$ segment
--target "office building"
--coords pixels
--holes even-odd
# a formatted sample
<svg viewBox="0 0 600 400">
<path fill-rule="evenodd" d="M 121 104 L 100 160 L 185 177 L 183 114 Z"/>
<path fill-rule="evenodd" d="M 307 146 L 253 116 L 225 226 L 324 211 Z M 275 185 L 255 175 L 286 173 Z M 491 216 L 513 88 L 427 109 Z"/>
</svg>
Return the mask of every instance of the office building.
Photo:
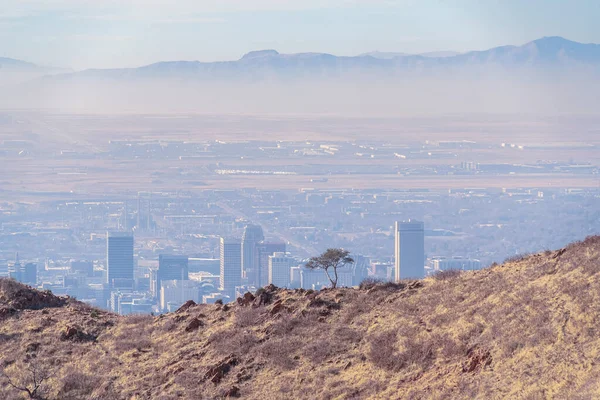
<svg viewBox="0 0 600 400">
<path fill-rule="evenodd" d="M 145 293 L 138 293 L 127 290 L 123 291 L 111 291 L 110 298 L 110 310 L 121 315 L 136 314 L 148 314 L 152 312 L 153 304 L 152 300 L 146 297 Z"/>
<path fill-rule="evenodd" d="M 22 268 L 21 278 L 21 282 L 31 286 L 36 286 L 37 284 L 37 264 L 35 263 L 26 263 Z"/>
<path fill-rule="evenodd" d="M 352 255 L 354 262 L 352 266 L 353 273 L 352 274 L 352 286 L 358 286 L 361 282 L 367 278 L 370 266 L 370 258 L 360 255 Z"/>
<path fill-rule="evenodd" d="M 300 284 L 301 288 L 306 289 L 319 290 L 326 287 L 330 287 L 331 283 L 328 278 L 324 270 L 320 269 L 309 269 L 302 267 L 300 271 Z"/>
<path fill-rule="evenodd" d="M 22 264 L 19 258 L 19 254 L 17 253 L 15 258 L 15 262 L 11 266 L 9 265 L 7 269 L 8 271 L 8 276 L 13 279 L 22 283 L 32 286 L 37 286 L 37 263 L 28 263 Z"/>
<path fill-rule="evenodd" d="M 241 241 L 234 239 L 221 238 L 220 243 L 220 289 L 228 296 L 234 298 L 236 286 L 241 286 L 241 253 Z"/>
<path fill-rule="evenodd" d="M 156 285 L 156 289 L 160 290 L 162 281 L 173 280 L 186 281 L 189 279 L 188 272 L 188 257 L 179 255 L 169 255 L 161 254 L 159 257 L 159 266 L 156 272 L 155 283 L 153 281 L 152 285 Z"/>
<path fill-rule="evenodd" d="M 220 273 L 220 259 L 216 258 L 189 258 L 188 266 L 189 272 L 205 272 L 217 275 Z"/>
<path fill-rule="evenodd" d="M 285 288 L 289 287 L 291 279 L 290 276 L 291 271 L 290 270 L 295 260 L 287 254 L 282 252 L 277 252 L 268 257 L 268 268 L 269 284 L 272 284 L 278 287 Z"/>
<path fill-rule="evenodd" d="M 17 252 L 15 256 L 15 260 L 13 264 L 12 265 L 8 265 L 8 276 L 12 279 L 16 280 L 20 282 L 21 280 L 22 272 L 22 268 L 19 257 L 19 253 Z"/>
<path fill-rule="evenodd" d="M 301 269 L 303 269 L 299 266 L 294 266 L 290 268 L 290 284 L 289 288 L 292 289 L 297 289 L 301 287 Z"/>
<path fill-rule="evenodd" d="M 431 266 L 434 271 L 459 270 L 477 270 L 481 269 L 481 264 L 480 260 L 458 257 L 447 258 L 443 257 L 436 257 L 431 260 Z"/>
<path fill-rule="evenodd" d="M 247 279 L 249 284 L 254 285 L 257 283 L 256 278 L 258 273 L 257 268 L 258 259 L 257 252 L 257 245 L 264 240 L 263 229 L 257 225 L 247 225 L 244 230 L 241 243 L 242 261 L 241 259 L 242 276 Z"/>
<path fill-rule="evenodd" d="M 257 245 L 257 255 L 258 259 L 257 264 L 255 281 L 257 282 L 255 286 L 258 287 L 263 287 L 269 284 L 269 274 L 268 269 L 269 257 L 275 253 L 280 252 L 286 253 L 286 243 L 276 243 L 262 242 Z"/>
<path fill-rule="evenodd" d="M 134 240 L 132 235 L 128 233 L 118 232 L 107 233 L 107 266 L 106 283 L 112 288 L 133 288 L 134 272 L 134 263 L 133 252 Z"/>
<path fill-rule="evenodd" d="M 87 277 L 94 277 L 93 261 L 71 260 L 70 263 L 70 272 L 75 274 L 76 273 L 80 274 Z"/>
<path fill-rule="evenodd" d="M 423 222 L 411 220 L 405 222 L 395 222 L 395 280 L 398 281 L 402 279 L 421 279 L 425 277 L 424 234 L 424 226 Z"/>
<path fill-rule="evenodd" d="M 161 282 L 160 297 L 160 306 L 163 311 L 177 309 L 187 301 L 192 300 L 197 303 L 202 300 L 201 294 L 200 283 L 198 282 L 187 280 L 164 280 Z"/>
</svg>

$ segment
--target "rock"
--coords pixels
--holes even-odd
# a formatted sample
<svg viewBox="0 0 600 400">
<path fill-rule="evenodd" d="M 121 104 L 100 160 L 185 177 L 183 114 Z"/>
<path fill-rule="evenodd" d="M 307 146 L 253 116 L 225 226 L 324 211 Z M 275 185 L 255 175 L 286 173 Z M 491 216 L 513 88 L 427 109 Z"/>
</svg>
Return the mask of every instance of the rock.
<svg viewBox="0 0 600 400">
<path fill-rule="evenodd" d="M 96 341 L 96 336 L 87 333 L 76 327 L 72 326 L 67 326 L 65 330 L 62 335 L 62 340 L 85 341 Z"/>
<path fill-rule="evenodd" d="M 29 343 L 26 348 L 26 352 L 28 353 L 32 353 L 36 352 L 39 348 L 40 347 L 40 343 L 36 343 L 38 342 L 34 343 Z"/>
<path fill-rule="evenodd" d="M 423 287 L 423 283 L 420 281 L 412 281 L 407 285 L 407 289 L 415 289 Z"/>
<path fill-rule="evenodd" d="M 63 337 L 66 341 L 67 340 L 71 339 L 77 336 L 79 332 L 75 327 L 67 326 L 67 327 L 64 333 L 63 332 Z"/>
<path fill-rule="evenodd" d="M 276 302 L 270 311 L 270 315 L 275 315 L 279 313 L 284 310 L 286 310 L 288 309 L 284 306 L 283 305 L 281 301 L 277 301 L 279 302 Z"/>
<path fill-rule="evenodd" d="M 236 299 L 237 303 L 241 306 L 246 306 L 250 305 L 254 302 L 255 298 L 255 297 L 252 293 L 248 292 L 243 295 L 245 296 Z"/>
<path fill-rule="evenodd" d="M 193 300 L 189 300 L 181 306 L 177 311 L 176 309 L 176 313 L 180 313 L 185 311 L 189 309 L 191 307 L 195 306 L 196 304 Z"/>
<path fill-rule="evenodd" d="M 258 290 L 257 290 L 254 302 L 254 307 L 271 304 L 276 293 L 279 289 L 275 286 L 271 284 L 267 286 Z"/>
<path fill-rule="evenodd" d="M 197 318 L 193 318 L 195 319 L 192 319 L 185 329 L 186 332 L 191 332 L 196 330 L 200 327 L 204 325 L 204 323 L 200 320 Z"/>
<path fill-rule="evenodd" d="M 227 390 L 224 394 L 226 398 L 236 397 L 240 397 L 240 391 L 239 387 L 235 386 L 232 386 L 231 388 Z"/>
<path fill-rule="evenodd" d="M 463 365 L 462 371 L 466 373 L 473 372 L 481 367 L 482 368 L 490 365 L 492 361 L 491 354 L 489 350 L 478 348 L 473 348 L 468 350 L 467 354 L 470 358 Z"/>
<path fill-rule="evenodd" d="M 0 308 L 0 321 L 3 320 L 3 319 L 13 315 L 17 312 L 17 310 L 11 307 L 3 307 L 5 308 Z"/>
<path fill-rule="evenodd" d="M 205 374 L 204 379 L 207 379 L 216 384 L 220 383 L 222 379 L 223 379 L 233 366 L 238 365 L 238 360 L 235 356 L 231 355 L 229 357 L 222 361 L 218 364 L 210 368 Z"/>
<path fill-rule="evenodd" d="M 175 322 L 181 322 L 187 319 L 187 315 L 178 315 L 174 317 Z"/>
<path fill-rule="evenodd" d="M 267 305 L 271 303 L 273 295 L 265 290 L 262 291 L 257 291 L 257 294 L 254 301 L 254 305 L 257 306 Z"/>
<path fill-rule="evenodd" d="M 563 255 L 566 251 L 566 249 L 562 249 L 560 250 L 551 258 L 556 259 Z"/>
</svg>

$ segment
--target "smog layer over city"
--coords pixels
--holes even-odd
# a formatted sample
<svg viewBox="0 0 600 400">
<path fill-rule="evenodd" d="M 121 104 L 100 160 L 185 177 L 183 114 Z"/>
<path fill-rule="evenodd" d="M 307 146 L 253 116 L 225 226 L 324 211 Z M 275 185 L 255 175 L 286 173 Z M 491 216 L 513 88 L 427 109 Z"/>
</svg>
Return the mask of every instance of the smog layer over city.
<svg viewBox="0 0 600 400">
<path fill-rule="evenodd" d="M 552 23 L 563 10 L 554 3 L 537 15 L 544 2 L 489 2 L 489 8 L 468 0 L 457 11 L 443 2 L 324 1 L 292 6 L 291 2 L 203 2 L 206 9 L 184 0 L 172 8 L 165 2 L 98 2 L 8 0 L 8 12 L 0 11 L 0 276 L 117 315 L 169 315 L 193 304 L 242 305 L 249 298 L 279 288 L 315 293 L 325 288 L 362 288 L 362 283 L 403 285 L 408 280 L 433 280 L 445 273 L 475 273 L 537 253 L 553 251 L 600 233 L 600 44 L 600 30 L 591 22 L 600 12 L 595 3 L 576 1 L 580 22 Z M 405 394 L 359 390 L 355 397 L 316 394 L 313 398 L 404 398 Z M 539 21 L 518 33 L 502 19 L 519 12 Z M 0 366 L 0 385 L 6 377 L 6 396 L 20 399 L 9 362 Z M 257 392 L 237 383 L 233 392 L 205 392 L 206 398 L 255 397 Z M 167 386 L 114 398 L 172 398 Z M 50 389 L 44 398 L 103 398 L 96 387 L 84 396 L 63 397 Z M 296 388 L 271 398 L 306 398 Z M 422 26 L 411 25 L 403 12 L 422 19 Z M 0 311 L 0 343 L 10 340 L 3 331 Z M 407 27 L 401 29 L 390 19 L 395 15 Z M 470 398 L 460 388 L 453 398 Z M 181 396 L 194 399 L 187 387 Z"/>
</svg>

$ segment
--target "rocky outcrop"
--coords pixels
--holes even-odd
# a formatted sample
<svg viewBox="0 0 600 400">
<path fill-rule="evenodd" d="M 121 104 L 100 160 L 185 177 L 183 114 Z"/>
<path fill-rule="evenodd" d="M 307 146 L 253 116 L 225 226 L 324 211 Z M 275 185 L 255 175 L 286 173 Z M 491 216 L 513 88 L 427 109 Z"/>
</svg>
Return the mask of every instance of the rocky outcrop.
<svg viewBox="0 0 600 400">
<path fill-rule="evenodd" d="M 192 300 L 188 300 L 187 302 L 183 304 L 180 308 L 176 310 L 176 313 L 181 313 L 196 305 L 196 303 Z"/>
<path fill-rule="evenodd" d="M 238 364 L 239 360 L 234 355 L 230 355 L 230 356 L 223 360 L 219 363 L 211 368 L 205 373 L 204 378 L 205 380 L 209 380 L 216 384 L 220 383 L 223 378 L 228 374 L 232 367 Z"/>
<path fill-rule="evenodd" d="M 68 303 L 70 299 L 55 296 L 49 291 L 39 291 L 30 287 L 10 279 L 0 278 L 0 321 L 16 314 L 22 310 L 38 310 L 48 308 L 62 307 Z"/>
<path fill-rule="evenodd" d="M 185 329 L 186 332 L 191 332 L 196 330 L 200 327 L 204 325 L 202 321 L 201 320 L 197 318 L 193 318 L 188 324 Z"/>
</svg>

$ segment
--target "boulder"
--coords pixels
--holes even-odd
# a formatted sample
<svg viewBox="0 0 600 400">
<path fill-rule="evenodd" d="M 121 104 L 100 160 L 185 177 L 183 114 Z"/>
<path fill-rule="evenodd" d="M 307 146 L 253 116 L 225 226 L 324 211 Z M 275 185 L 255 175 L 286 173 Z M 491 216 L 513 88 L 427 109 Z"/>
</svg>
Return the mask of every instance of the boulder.
<svg viewBox="0 0 600 400">
<path fill-rule="evenodd" d="M 227 398 L 236 397 L 240 397 L 240 388 L 234 385 L 225 392 L 224 395 Z"/>
<path fill-rule="evenodd" d="M 196 304 L 193 300 L 189 300 L 181 306 L 177 311 L 176 309 L 176 313 L 181 313 L 187 310 L 191 307 L 195 306 Z"/>
<path fill-rule="evenodd" d="M 252 293 L 248 292 L 246 293 L 245 293 L 243 297 L 237 298 L 237 303 L 241 306 L 246 306 L 250 305 L 254 302 L 255 298 L 255 297 Z"/>
<path fill-rule="evenodd" d="M 205 373 L 204 378 L 216 384 L 220 383 L 223 378 L 225 377 L 232 367 L 238 364 L 238 360 L 235 356 L 231 355 L 216 365 L 212 367 Z"/>
<path fill-rule="evenodd" d="M 200 327 L 204 325 L 204 323 L 200 320 L 197 318 L 195 318 L 191 320 L 185 329 L 186 332 L 191 332 L 196 330 Z"/>
</svg>

